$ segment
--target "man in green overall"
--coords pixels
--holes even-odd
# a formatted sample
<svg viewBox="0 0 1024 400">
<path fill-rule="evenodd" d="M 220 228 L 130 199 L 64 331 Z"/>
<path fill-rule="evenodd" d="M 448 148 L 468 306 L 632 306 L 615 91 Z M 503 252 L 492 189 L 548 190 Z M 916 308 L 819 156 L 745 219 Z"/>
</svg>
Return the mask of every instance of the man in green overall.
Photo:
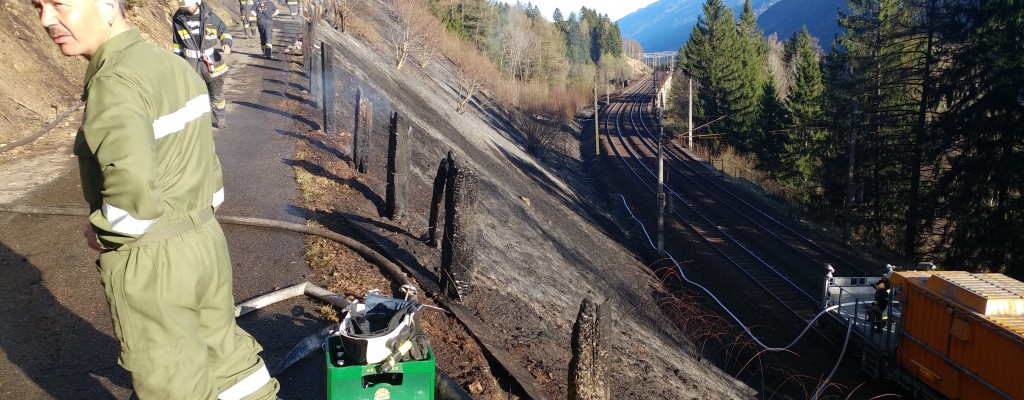
<svg viewBox="0 0 1024 400">
<path fill-rule="evenodd" d="M 124 0 L 32 0 L 42 26 L 65 56 L 81 56 L 89 60 L 84 86 L 85 114 L 73 148 L 78 157 L 83 191 L 92 213 L 85 234 L 89 245 L 100 253 L 97 263 L 111 314 L 114 333 L 120 344 L 119 364 L 131 373 L 133 386 L 139 399 L 274 399 L 280 384 L 269 376 L 256 341 L 236 325 L 233 317 L 232 272 L 226 241 L 213 212 L 224 200 L 222 176 L 212 137 L 210 101 L 204 82 L 184 60 L 144 40 L 138 30 L 130 27 L 124 16 Z"/>
</svg>

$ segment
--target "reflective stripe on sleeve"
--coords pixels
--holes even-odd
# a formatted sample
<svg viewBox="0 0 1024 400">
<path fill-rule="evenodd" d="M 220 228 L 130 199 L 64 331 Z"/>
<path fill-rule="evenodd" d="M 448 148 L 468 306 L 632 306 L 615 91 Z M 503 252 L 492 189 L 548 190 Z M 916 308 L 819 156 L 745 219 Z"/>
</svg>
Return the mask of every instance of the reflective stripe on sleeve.
<svg viewBox="0 0 1024 400">
<path fill-rule="evenodd" d="M 208 94 L 202 94 L 193 99 L 188 101 L 182 108 L 172 113 L 160 117 L 153 122 L 153 127 L 155 138 L 159 139 L 170 134 L 181 131 L 187 123 L 199 118 L 204 114 L 210 112 L 210 100 Z"/>
<path fill-rule="evenodd" d="M 112 230 L 118 233 L 133 235 L 140 235 L 145 233 L 156 223 L 157 219 L 149 220 L 140 220 L 133 217 L 126 211 L 118 208 L 104 201 L 102 205 L 102 213 L 111 226 Z"/>
<path fill-rule="evenodd" d="M 217 397 L 218 400 L 239 400 L 255 392 L 271 381 L 271 379 L 265 364 L 261 368 L 222 392 Z"/>
<path fill-rule="evenodd" d="M 221 188 L 221 189 L 214 193 L 212 199 L 211 205 L 215 208 L 219 207 L 223 202 L 224 202 L 225 198 L 224 188 Z"/>
</svg>

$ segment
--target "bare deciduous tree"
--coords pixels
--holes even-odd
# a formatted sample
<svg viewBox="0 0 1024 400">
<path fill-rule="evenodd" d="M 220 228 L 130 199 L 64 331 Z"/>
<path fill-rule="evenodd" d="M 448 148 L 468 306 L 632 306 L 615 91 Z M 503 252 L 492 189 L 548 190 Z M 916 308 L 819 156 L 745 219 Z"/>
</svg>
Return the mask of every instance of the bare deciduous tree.
<svg viewBox="0 0 1024 400">
<path fill-rule="evenodd" d="M 459 69 L 460 84 L 462 93 L 455 111 L 462 113 L 470 102 L 478 93 L 483 91 L 493 85 L 493 79 L 497 78 L 499 74 L 495 67 L 485 55 L 469 45 L 464 45 L 465 50 L 460 57 L 452 60 Z"/>
<path fill-rule="evenodd" d="M 623 43 L 623 54 L 632 59 L 637 60 L 642 60 L 643 58 L 644 51 L 641 45 L 636 40 L 631 38 L 627 38 Z"/>
<path fill-rule="evenodd" d="M 427 64 L 422 61 L 432 59 L 431 54 L 436 52 L 435 47 L 439 32 L 443 32 L 437 19 L 419 1 L 411 0 L 392 0 L 391 17 L 396 22 L 391 28 L 386 30 L 384 36 L 386 41 L 394 50 L 396 54 L 396 68 L 401 70 L 412 53 L 414 58 L 420 60 L 421 67 Z"/>
</svg>

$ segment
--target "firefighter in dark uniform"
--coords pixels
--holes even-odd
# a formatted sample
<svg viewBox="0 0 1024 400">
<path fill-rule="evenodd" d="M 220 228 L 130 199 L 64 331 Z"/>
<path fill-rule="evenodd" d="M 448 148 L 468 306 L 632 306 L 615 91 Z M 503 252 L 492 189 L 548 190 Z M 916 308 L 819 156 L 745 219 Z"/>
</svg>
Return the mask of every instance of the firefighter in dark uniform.
<svg viewBox="0 0 1024 400">
<path fill-rule="evenodd" d="M 266 58 L 272 58 L 272 38 L 273 18 L 280 13 L 274 1 L 270 0 L 254 0 L 253 8 L 250 14 L 256 17 L 257 25 L 260 37 L 261 47 Z"/>
<path fill-rule="evenodd" d="M 240 13 L 241 25 L 246 36 L 246 38 L 249 38 L 256 34 L 255 21 L 255 17 L 251 13 L 253 4 L 253 0 L 240 0 Z"/>
<path fill-rule="evenodd" d="M 887 278 L 883 278 L 873 285 L 875 291 L 874 298 L 869 311 L 869 316 L 874 332 L 881 332 L 884 325 L 888 319 L 887 313 L 885 312 L 889 304 L 891 295 L 891 285 Z"/>
<path fill-rule="evenodd" d="M 289 10 L 292 19 L 296 19 L 299 14 L 300 7 L 299 0 L 286 0 L 286 4 Z"/>
<path fill-rule="evenodd" d="M 172 18 L 173 41 L 173 51 L 187 60 L 206 82 L 213 110 L 214 127 L 226 128 L 226 100 L 223 93 L 224 75 L 228 70 L 224 57 L 230 53 L 232 38 L 224 22 L 207 6 L 199 0 L 181 0 L 179 9 Z"/>
</svg>

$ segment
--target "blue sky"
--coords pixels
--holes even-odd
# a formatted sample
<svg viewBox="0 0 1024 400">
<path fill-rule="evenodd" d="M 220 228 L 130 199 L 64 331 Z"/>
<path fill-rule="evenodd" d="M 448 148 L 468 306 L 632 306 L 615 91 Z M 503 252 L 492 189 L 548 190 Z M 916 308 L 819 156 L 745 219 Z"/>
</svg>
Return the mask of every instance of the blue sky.
<svg viewBox="0 0 1024 400">
<path fill-rule="evenodd" d="M 657 0 L 531 0 L 531 2 L 539 7 L 541 11 L 548 20 L 551 20 L 551 16 L 554 10 L 558 8 L 562 11 L 563 15 L 567 18 L 570 12 L 578 10 L 584 5 L 588 8 L 597 10 L 600 14 L 606 14 L 613 22 L 627 15 L 656 1 Z"/>
</svg>

